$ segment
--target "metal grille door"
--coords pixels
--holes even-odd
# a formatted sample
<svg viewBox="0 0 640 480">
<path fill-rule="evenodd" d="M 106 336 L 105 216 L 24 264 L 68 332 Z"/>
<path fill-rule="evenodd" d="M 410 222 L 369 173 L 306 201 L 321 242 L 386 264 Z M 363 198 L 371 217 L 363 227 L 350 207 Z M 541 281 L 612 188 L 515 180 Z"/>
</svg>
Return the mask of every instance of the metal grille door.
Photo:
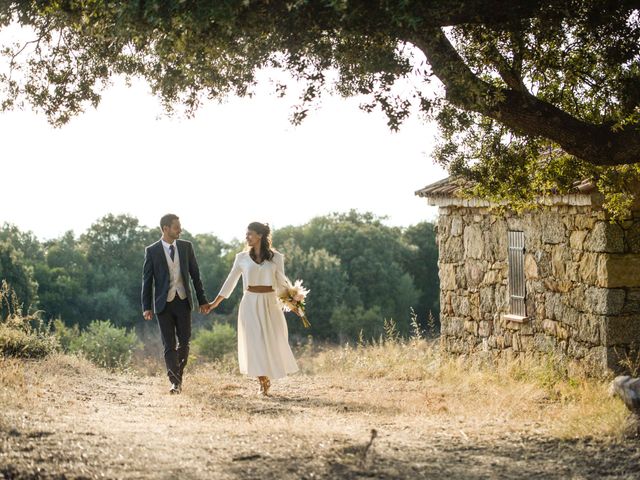
<svg viewBox="0 0 640 480">
<path fill-rule="evenodd" d="M 526 317 L 525 306 L 525 287 L 524 264 L 524 232 L 518 231 L 508 231 L 508 254 L 509 276 L 510 308 L 510 314 Z"/>
</svg>

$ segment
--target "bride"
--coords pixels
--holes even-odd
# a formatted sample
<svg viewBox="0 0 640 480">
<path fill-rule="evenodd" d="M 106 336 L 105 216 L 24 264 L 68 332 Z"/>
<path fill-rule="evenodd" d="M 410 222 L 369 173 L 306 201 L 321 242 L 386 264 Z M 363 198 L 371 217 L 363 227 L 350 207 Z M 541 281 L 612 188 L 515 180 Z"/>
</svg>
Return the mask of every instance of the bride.
<svg viewBox="0 0 640 480">
<path fill-rule="evenodd" d="M 278 302 L 277 293 L 286 288 L 287 282 L 284 272 L 284 256 L 272 248 L 270 227 L 266 224 L 253 222 L 248 226 L 246 236 L 247 248 L 242 252 L 237 254 L 232 268 L 217 297 L 209 305 L 208 312 L 216 308 L 224 299 L 230 297 L 241 275 L 243 279 L 244 294 L 239 306 L 238 321 L 238 358 L 240 373 L 258 377 L 261 395 L 269 396 L 270 378 L 280 378 L 299 370 L 288 342 L 288 331 L 284 314 Z"/>
</svg>

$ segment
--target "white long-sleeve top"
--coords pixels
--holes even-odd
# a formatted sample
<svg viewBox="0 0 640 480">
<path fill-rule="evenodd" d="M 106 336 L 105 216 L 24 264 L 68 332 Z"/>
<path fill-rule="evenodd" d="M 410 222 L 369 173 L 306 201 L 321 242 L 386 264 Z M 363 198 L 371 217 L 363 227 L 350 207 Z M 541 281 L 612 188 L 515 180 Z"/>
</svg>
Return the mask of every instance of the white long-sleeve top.
<svg viewBox="0 0 640 480">
<path fill-rule="evenodd" d="M 227 298 L 231 295 L 236 286 L 241 275 L 243 279 L 243 289 L 246 290 L 250 286 L 271 286 L 278 294 L 287 287 L 287 281 L 284 271 L 284 256 L 279 252 L 275 251 L 272 260 L 265 260 L 261 264 L 257 264 L 251 257 L 249 252 L 242 252 L 237 254 L 232 268 L 218 295 Z"/>
</svg>

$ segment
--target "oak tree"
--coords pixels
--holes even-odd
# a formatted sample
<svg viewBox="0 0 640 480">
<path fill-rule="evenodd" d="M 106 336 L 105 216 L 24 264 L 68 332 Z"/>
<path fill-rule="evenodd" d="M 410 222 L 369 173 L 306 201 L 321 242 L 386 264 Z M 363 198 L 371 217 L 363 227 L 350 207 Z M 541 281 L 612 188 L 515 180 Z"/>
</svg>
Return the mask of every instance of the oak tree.
<svg viewBox="0 0 640 480">
<path fill-rule="evenodd" d="M 413 112 L 438 121 L 442 135 L 434 157 L 456 175 L 465 175 L 479 182 L 476 192 L 492 197 L 526 201 L 541 191 L 570 188 L 573 181 L 585 177 L 593 178 L 606 195 L 612 211 L 625 211 L 633 200 L 633 186 L 640 176 L 640 66 L 640 0 L 515 0 L 508 2 L 492 0 L 315 0 L 149 0 L 127 1 L 83 0 L 6 0 L 0 4 L 0 27 L 18 23 L 34 32 L 32 41 L 4 47 L 9 66 L 0 77 L 2 109 L 26 102 L 43 111 L 54 125 L 62 125 L 90 104 L 98 104 L 101 91 L 113 76 L 143 77 L 169 110 L 179 104 L 192 114 L 204 99 L 251 94 L 259 70 L 266 68 L 285 69 L 305 86 L 292 119 L 299 123 L 323 94 L 364 95 L 363 109 L 383 109 L 391 129 L 396 129 Z"/>
</svg>

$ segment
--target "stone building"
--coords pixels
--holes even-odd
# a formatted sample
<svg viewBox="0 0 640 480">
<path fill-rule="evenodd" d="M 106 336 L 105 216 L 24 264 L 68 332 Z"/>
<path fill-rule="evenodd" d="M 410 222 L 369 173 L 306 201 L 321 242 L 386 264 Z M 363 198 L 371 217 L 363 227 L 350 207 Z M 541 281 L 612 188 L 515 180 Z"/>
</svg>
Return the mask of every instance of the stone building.
<svg viewBox="0 0 640 480">
<path fill-rule="evenodd" d="M 447 178 L 415 192 L 439 208 L 438 231 L 442 345 L 446 351 L 459 354 L 489 353 L 510 358 L 517 355 L 549 352 L 587 361 L 600 370 L 618 368 L 619 359 L 640 346 L 640 208 L 634 208 L 633 218 L 620 223 L 610 223 L 601 205 L 601 196 L 590 182 L 579 183 L 572 194 L 545 197 L 538 208 L 518 214 L 477 198 L 463 198 L 455 181 Z"/>
</svg>

